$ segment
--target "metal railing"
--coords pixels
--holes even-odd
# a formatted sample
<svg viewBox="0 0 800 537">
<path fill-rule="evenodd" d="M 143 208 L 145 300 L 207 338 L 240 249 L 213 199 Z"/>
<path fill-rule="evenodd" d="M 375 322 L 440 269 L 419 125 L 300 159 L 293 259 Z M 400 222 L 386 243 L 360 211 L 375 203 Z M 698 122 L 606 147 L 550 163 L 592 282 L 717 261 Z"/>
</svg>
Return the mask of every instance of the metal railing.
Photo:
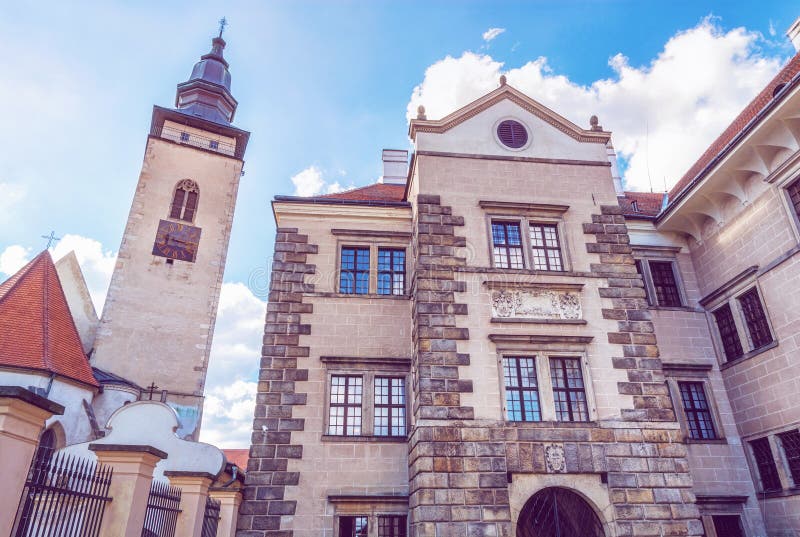
<svg viewBox="0 0 800 537">
<path fill-rule="evenodd" d="M 239 158 L 243 157 L 237 153 L 235 144 L 230 143 L 219 140 L 206 137 L 193 132 L 185 131 L 171 127 L 165 126 L 153 126 L 152 135 L 178 143 L 187 145 L 219 153 L 229 156 L 233 156 Z"/>
<path fill-rule="evenodd" d="M 167 483 L 153 480 L 148 498 L 144 524 L 142 530 L 142 537 L 174 537 L 176 528 L 177 518 L 180 512 L 181 489 L 171 486 Z"/>
<path fill-rule="evenodd" d="M 40 448 L 36 453 L 28 473 L 11 535 L 15 537 L 97 537 L 101 526 L 105 507 L 111 499 L 108 494 L 112 476 L 112 469 L 89 460 L 55 453 L 50 448 Z"/>
<path fill-rule="evenodd" d="M 216 537 L 217 533 L 220 516 L 220 508 L 221 504 L 220 501 L 215 500 L 210 497 L 208 497 L 206 501 L 201 537 Z"/>
</svg>

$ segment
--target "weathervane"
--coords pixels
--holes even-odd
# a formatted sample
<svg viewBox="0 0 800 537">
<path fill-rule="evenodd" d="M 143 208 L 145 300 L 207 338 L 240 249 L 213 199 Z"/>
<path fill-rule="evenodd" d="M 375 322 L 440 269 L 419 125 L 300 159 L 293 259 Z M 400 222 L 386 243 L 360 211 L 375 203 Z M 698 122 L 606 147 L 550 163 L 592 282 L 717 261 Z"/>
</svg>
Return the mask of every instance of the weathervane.
<svg viewBox="0 0 800 537">
<path fill-rule="evenodd" d="M 219 20 L 219 37 L 222 38 L 222 35 L 226 26 L 228 25 L 227 21 L 225 17 L 224 17 Z"/>
<path fill-rule="evenodd" d="M 46 249 L 50 249 L 53 243 L 58 241 L 62 239 L 60 238 L 55 236 L 54 231 L 51 231 L 50 235 L 42 235 L 41 238 L 46 239 L 47 239 L 48 243 L 47 241 Z"/>
</svg>

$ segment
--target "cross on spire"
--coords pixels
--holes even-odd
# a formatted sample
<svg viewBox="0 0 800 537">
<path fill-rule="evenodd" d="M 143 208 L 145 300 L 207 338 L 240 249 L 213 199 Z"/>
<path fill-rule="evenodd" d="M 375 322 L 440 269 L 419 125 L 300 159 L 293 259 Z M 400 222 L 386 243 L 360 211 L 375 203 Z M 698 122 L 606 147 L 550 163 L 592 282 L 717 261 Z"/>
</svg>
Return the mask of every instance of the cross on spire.
<svg viewBox="0 0 800 537">
<path fill-rule="evenodd" d="M 219 36 L 221 39 L 225 28 L 228 24 L 228 23 L 225 17 L 223 17 L 218 21 L 219 23 Z"/>
<path fill-rule="evenodd" d="M 40 237 L 47 240 L 46 250 L 50 248 L 54 242 L 61 240 L 61 238 L 55 236 L 54 231 L 51 231 L 50 235 L 43 235 Z"/>
<path fill-rule="evenodd" d="M 156 385 L 155 385 L 154 381 L 150 383 L 152 384 L 146 388 L 149 394 L 149 400 L 151 400 L 152 402 L 154 392 L 160 387 Z"/>
</svg>

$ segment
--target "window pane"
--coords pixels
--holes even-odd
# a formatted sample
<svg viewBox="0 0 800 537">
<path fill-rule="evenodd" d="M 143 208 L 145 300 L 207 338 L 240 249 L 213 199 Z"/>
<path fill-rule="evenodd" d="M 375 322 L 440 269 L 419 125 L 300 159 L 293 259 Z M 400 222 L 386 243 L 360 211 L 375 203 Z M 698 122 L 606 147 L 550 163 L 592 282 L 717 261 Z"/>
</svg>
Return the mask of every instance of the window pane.
<svg viewBox="0 0 800 537">
<path fill-rule="evenodd" d="M 557 229 L 557 225 L 529 223 L 532 251 L 533 269 L 540 270 L 559 271 L 563 270 L 562 258 Z"/>
<path fill-rule="evenodd" d="M 649 265 L 655 291 L 657 304 L 661 306 L 674 307 L 680 307 L 682 304 L 676 281 L 672 262 L 666 261 L 649 261 Z"/>
<path fill-rule="evenodd" d="M 405 292 L 405 250 L 399 249 L 392 249 L 380 248 L 378 254 L 378 294 L 389 295 L 403 295 Z"/>
<path fill-rule="evenodd" d="M 374 386 L 374 404 L 375 416 L 374 435 L 379 436 L 406 436 L 405 399 L 405 379 L 401 377 L 375 377 Z"/>
<path fill-rule="evenodd" d="M 778 435 L 780 439 L 790 471 L 795 486 L 800 486 L 800 431 L 796 430 L 792 430 Z"/>
<path fill-rule="evenodd" d="M 405 516 L 380 516 L 378 519 L 378 537 L 406 537 L 407 517 Z"/>
<path fill-rule="evenodd" d="M 174 195 L 170 213 L 170 218 L 176 219 L 180 219 L 183 207 L 185 197 L 187 193 L 183 188 L 179 188 L 175 191 Z"/>
<path fill-rule="evenodd" d="M 695 439 L 716 439 L 717 435 L 714 428 L 710 410 L 705 393 L 703 382 L 678 382 L 681 395 L 681 400 L 687 420 L 690 438 Z"/>
<path fill-rule="evenodd" d="M 579 358 L 563 357 L 550 357 L 551 379 L 556 410 L 556 416 L 559 421 L 588 421 L 588 412 L 581 366 Z"/>
<path fill-rule="evenodd" d="M 187 196 L 186 205 L 182 219 L 182 220 L 190 222 L 193 221 L 197 205 L 198 196 L 197 192 L 190 191 L 192 192 L 187 192 Z"/>
<path fill-rule="evenodd" d="M 361 410 L 362 394 L 362 378 L 358 376 L 334 375 L 331 379 L 330 396 L 329 427 L 328 434 L 335 435 L 360 435 L 362 414 Z"/>
<path fill-rule="evenodd" d="M 492 222 L 493 252 L 493 259 L 495 267 L 500 268 L 511 268 L 518 269 L 524 267 L 523 257 L 521 243 L 521 233 L 519 224 L 511 222 Z"/>
<path fill-rule="evenodd" d="M 757 349 L 772 342 L 773 340 L 761 302 L 756 287 L 743 294 L 739 299 L 751 340 L 753 348 Z"/>
<path fill-rule="evenodd" d="M 341 516 L 339 519 L 339 537 L 368 537 L 368 517 L 364 516 Z"/>
<path fill-rule="evenodd" d="M 369 248 L 362 248 L 344 247 L 341 249 L 340 270 L 340 279 L 339 292 L 351 294 L 367 294 L 369 291 Z"/>
<path fill-rule="evenodd" d="M 781 490 L 781 485 L 776 466 L 768 439 L 762 438 L 750 442 L 758 471 L 761 481 L 763 491 Z"/>
<path fill-rule="evenodd" d="M 743 351 L 738 332 L 736 328 L 732 312 L 729 304 L 725 304 L 713 312 L 719 333 L 725 356 L 726 361 L 731 361 L 743 355 Z"/>
<path fill-rule="evenodd" d="M 506 397 L 506 407 L 507 419 L 511 421 L 541 421 L 540 404 L 534 357 L 503 357 L 504 378 Z"/>
</svg>

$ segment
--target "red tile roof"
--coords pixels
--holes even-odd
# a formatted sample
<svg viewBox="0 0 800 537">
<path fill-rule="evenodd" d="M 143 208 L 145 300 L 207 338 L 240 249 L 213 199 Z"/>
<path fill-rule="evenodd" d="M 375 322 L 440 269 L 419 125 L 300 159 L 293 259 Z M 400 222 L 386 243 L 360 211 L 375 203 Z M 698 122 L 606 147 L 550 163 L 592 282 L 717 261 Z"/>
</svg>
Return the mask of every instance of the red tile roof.
<svg viewBox="0 0 800 537">
<path fill-rule="evenodd" d="M 222 449 L 228 462 L 233 464 L 237 466 L 241 469 L 246 471 L 249 457 L 249 449 Z"/>
<path fill-rule="evenodd" d="M 661 210 L 665 194 L 661 193 L 637 192 L 625 192 L 625 197 L 618 198 L 620 206 L 622 207 L 624 216 L 633 218 L 644 217 L 649 218 L 657 216 Z"/>
<path fill-rule="evenodd" d="M 14 275 L 0 285 L 0 366 L 30 369 L 49 372 L 97 387 L 97 383 L 85 354 L 54 265 L 49 252 L 45 250 Z"/>
<path fill-rule="evenodd" d="M 800 53 L 793 57 L 759 94 L 753 99 L 701 156 L 697 161 L 673 187 L 670 191 L 669 196 L 670 200 L 674 200 L 678 194 L 686 188 L 734 139 L 773 99 L 773 93 L 779 85 L 787 83 L 800 72 Z"/>
<path fill-rule="evenodd" d="M 399 202 L 404 200 L 405 189 L 405 185 L 377 183 L 374 184 L 342 192 L 319 196 L 320 198 L 359 201 L 386 201 Z"/>
</svg>

